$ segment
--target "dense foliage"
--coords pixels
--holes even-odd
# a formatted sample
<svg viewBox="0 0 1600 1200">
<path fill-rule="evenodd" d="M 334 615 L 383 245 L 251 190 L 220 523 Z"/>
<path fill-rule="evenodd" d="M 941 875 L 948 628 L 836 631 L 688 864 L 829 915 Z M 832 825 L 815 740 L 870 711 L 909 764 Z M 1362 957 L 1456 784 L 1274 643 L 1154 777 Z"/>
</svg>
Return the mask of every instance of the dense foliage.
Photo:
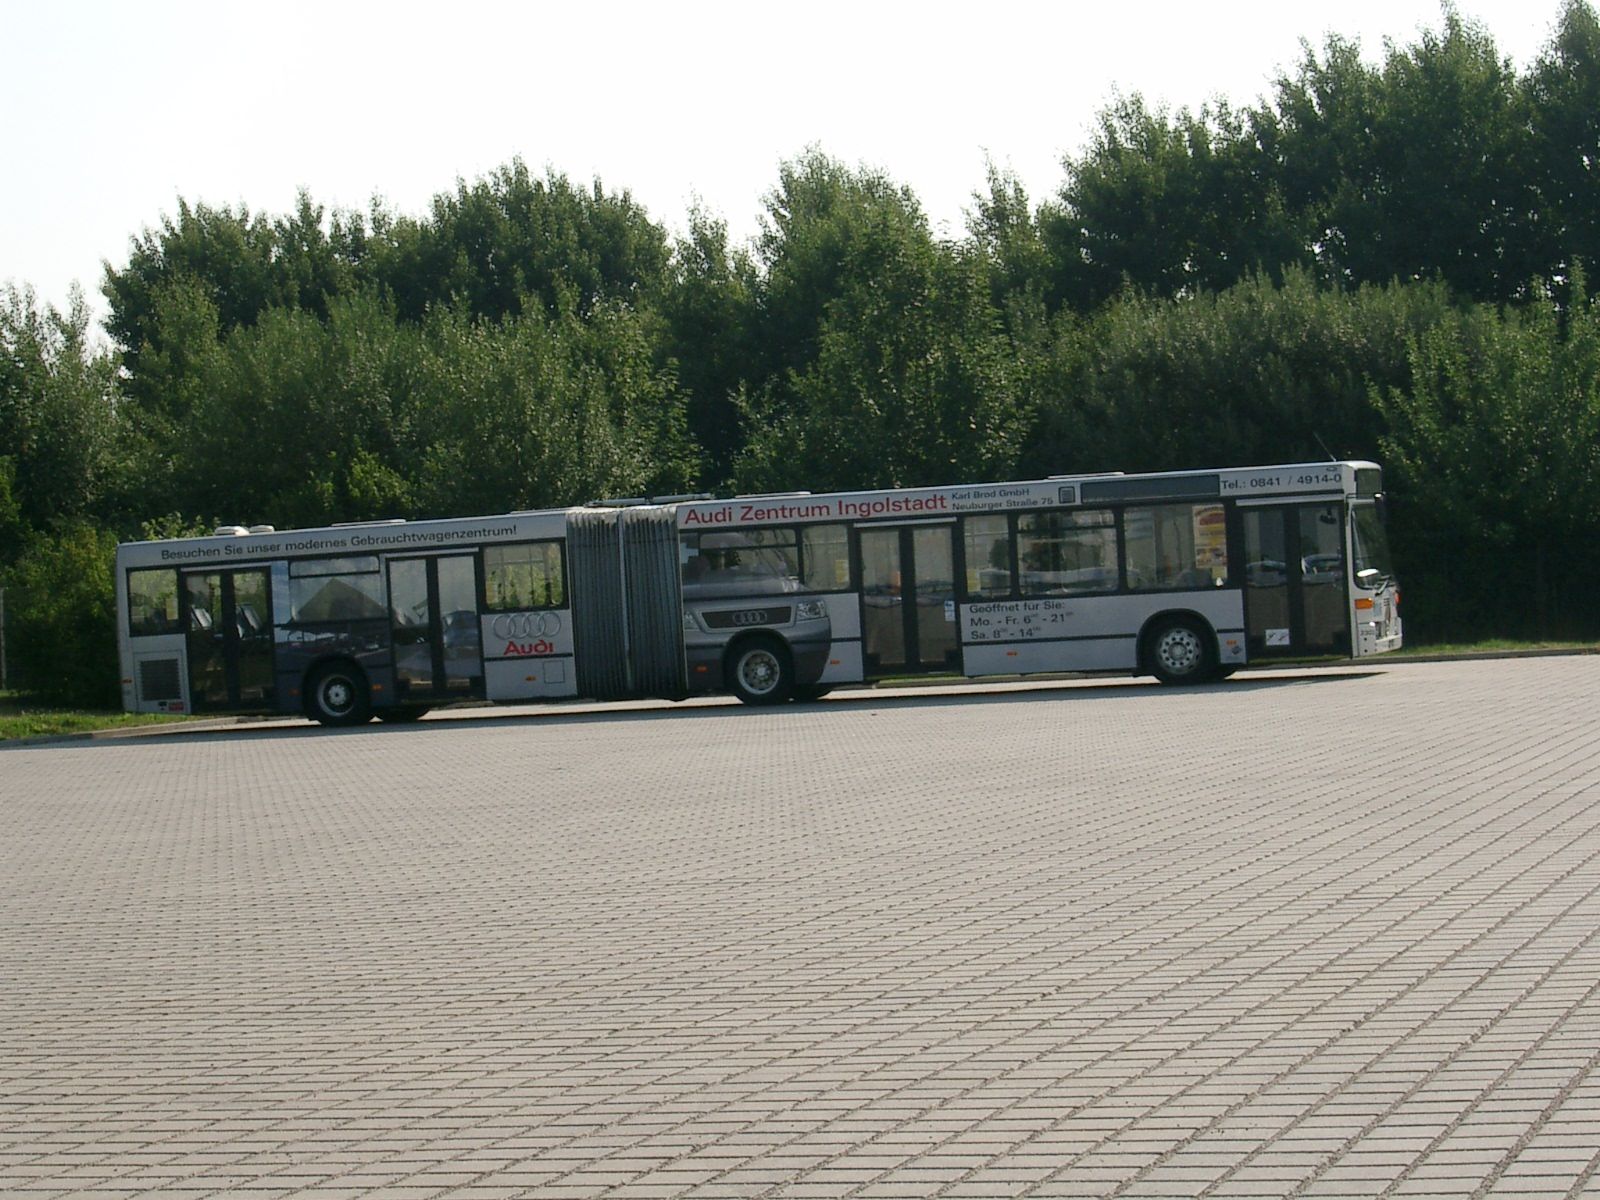
<svg viewBox="0 0 1600 1200">
<path fill-rule="evenodd" d="M 623 192 L 531 172 L 519 161 L 438 196 L 426 214 L 328 213 L 307 196 L 283 217 L 187 202 L 133 239 L 127 263 L 106 270 L 109 348 L 97 341 L 81 302 L 62 315 L 14 286 L 0 295 L 0 580 L 11 589 L 12 644 L 52 648 L 24 665 L 33 686 L 107 695 L 103 585 L 72 586 L 73 576 L 102 571 L 112 536 L 137 536 L 147 522 L 268 521 L 282 526 L 562 505 L 605 495 L 910 485 L 1043 474 L 1369 456 L 1387 463 L 1411 638 L 1597 633 L 1589 546 L 1600 532 L 1600 323 L 1582 268 L 1600 259 L 1600 27 L 1589 4 L 1571 0 L 1543 54 L 1519 75 L 1484 31 L 1447 10 L 1441 27 L 1371 63 L 1339 37 L 1311 48 L 1256 106 L 1168 110 L 1129 95 L 1110 104 L 1055 195 L 1035 204 L 1014 180 L 994 170 L 974 197 L 965 237 L 935 238 L 915 194 L 877 169 L 848 166 L 813 148 L 782 166 L 751 243 L 734 245 L 722 220 L 697 210 L 676 238 Z"/>
</svg>

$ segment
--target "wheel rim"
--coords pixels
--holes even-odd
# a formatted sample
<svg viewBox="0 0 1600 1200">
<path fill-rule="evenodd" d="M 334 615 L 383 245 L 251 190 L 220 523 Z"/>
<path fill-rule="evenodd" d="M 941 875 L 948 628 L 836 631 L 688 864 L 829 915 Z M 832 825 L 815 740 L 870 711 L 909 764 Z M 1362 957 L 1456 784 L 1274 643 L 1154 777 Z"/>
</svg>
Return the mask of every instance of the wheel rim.
<svg viewBox="0 0 1600 1200">
<path fill-rule="evenodd" d="M 349 711 L 354 701 L 354 688 L 348 679 L 334 678 L 326 681 L 321 689 L 321 693 L 324 709 L 332 714 L 341 715 Z"/>
<path fill-rule="evenodd" d="M 738 665 L 738 678 L 743 687 L 753 695 L 767 695 L 777 687 L 781 677 L 781 668 L 774 654 L 768 650 L 756 649 L 741 655 Z"/>
<path fill-rule="evenodd" d="M 1157 643 L 1157 656 L 1162 667 L 1173 676 L 1190 675 L 1199 667 L 1203 652 L 1200 640 L 1193 630 L 1183 627 L 1176 627 L 1163 632 Z"/>
</svg>

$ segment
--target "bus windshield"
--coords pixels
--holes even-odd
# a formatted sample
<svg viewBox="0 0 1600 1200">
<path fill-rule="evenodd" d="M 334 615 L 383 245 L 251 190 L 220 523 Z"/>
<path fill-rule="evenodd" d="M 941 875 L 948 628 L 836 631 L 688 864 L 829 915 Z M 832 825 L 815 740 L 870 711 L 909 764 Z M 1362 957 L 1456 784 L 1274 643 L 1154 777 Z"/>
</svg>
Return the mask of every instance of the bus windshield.
<svg viewBox="0 0 1600 1200">
<path fill-rule="evenodd" d="M 1352 507 L 1354 539 L 1354 561 L 1357 585 L 1374 589 L 1394 577 L 1387 536 L 1375 504 L 1359 504 Z M 1376 572 L 1375 576 L 1366 572 Z"/>
</svg>

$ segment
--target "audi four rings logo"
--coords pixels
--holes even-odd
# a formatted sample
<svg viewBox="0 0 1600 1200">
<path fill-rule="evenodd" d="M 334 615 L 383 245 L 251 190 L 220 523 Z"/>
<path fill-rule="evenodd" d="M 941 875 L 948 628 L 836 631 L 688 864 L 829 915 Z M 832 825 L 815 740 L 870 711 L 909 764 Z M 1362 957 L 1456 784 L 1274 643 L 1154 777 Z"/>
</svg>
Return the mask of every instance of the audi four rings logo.
<svg viewBox="0 0 1600 1200">
<path fill-rule="evenodd" d="M 493 632 L 497 638 L 522 639 L 551 636 L 561 630 L 561 620 L 559 614 L 551 611 L 539 612 L 503 614 L 494 617 Z"/>
<path fill-rule="evenodd" d="M 733 613 L 731 619 L 733 624 L 737 626 L 752 626 L 767 623 L 767 614 L 761 610 L 746 610 Z"/>
</svg>

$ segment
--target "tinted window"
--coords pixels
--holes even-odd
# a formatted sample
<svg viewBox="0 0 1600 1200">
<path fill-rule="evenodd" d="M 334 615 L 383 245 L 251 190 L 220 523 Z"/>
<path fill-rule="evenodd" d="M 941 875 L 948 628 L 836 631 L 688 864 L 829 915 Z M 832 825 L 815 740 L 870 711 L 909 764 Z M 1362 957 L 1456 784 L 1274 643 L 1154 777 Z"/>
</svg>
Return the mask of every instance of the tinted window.
<svg viewBox="0 0 1600 1200">
<path fill-rule="evenodd" d="M 559 542 L 548 541 L 504 546 L 489 546 L 483 550 L 486 608 L 496 611 L 511 611 L 565 606 L 564 572 Z"/>
<path fill-rule="evenodd" d="M 129 631 L 132 636 L 154 636 L 178 631 L 178 607 L 177 574 L 173 569 L 132 570 L 128 575 L 128 607 Z"/>
<path fill-rule="evenodd" d="M 1027 514 L 1019 518 L 1017 542 L 1020 581 L 1024 596 L 1056 595 L 1116 590 L 1118 584 L 1115 521 L 1110 511 L 1076 511 Z"/>
<path fill-rule="evenodd" d="M 1128 587 L 1137 590 L 1181 589 L 1220 586 L 1226 579 L 1228 570 L 1225 511 L 1220 504 L 1132 506 L 1123 513 Z"/>
<path fill-rule="evenodd" d="M 1005 598 L 1011 596 L 1012 584 L 1010 535 L 1007 518 L 999 515 L 965 517 L 963 527 L 967 597 L 978 599 Z"/>
<path fill-rule="evenodd" d="M 1351 508 L 1354 530 L 1356 583 L 1366 588 L 1376 588 L 1394 575 L 1386 531 L 1375 505 L 1356 505 Z M 1374 571 L 1377 575 L 1368 575 L 1367 571 Z"/>
<path fill-rule="evenodd" d="M 807 526 L 801 530 L 802 583 L 807 590 L 820 591 L 844 590 L 850 586 L 851 577 L 848 536 L 846 527 L 842 525 Z"/>
<path fill-rule="evenodd" d="M 377 556 L 356 556 L 354 557 L 296 560 L 289 563 L 290 576 L 304 577 L 377 572 L 379 568 Z"/>
<path fill-rule="evenodd" d="M 302 560 L 290 563 L 290 621 L 311 622 L 380 619 L 385 617 L 382 580 L 376 556 L 338 559 Z"/>
<path fill-rule="evenodd" d="M 682 581 L 687 596 L 702 598 L 718 595 L 736 595 L 795 590 L 799 587 L 800 555 L 796 531 L 791 528 L 685 534 L 681 537 Z"/>
</svg>

